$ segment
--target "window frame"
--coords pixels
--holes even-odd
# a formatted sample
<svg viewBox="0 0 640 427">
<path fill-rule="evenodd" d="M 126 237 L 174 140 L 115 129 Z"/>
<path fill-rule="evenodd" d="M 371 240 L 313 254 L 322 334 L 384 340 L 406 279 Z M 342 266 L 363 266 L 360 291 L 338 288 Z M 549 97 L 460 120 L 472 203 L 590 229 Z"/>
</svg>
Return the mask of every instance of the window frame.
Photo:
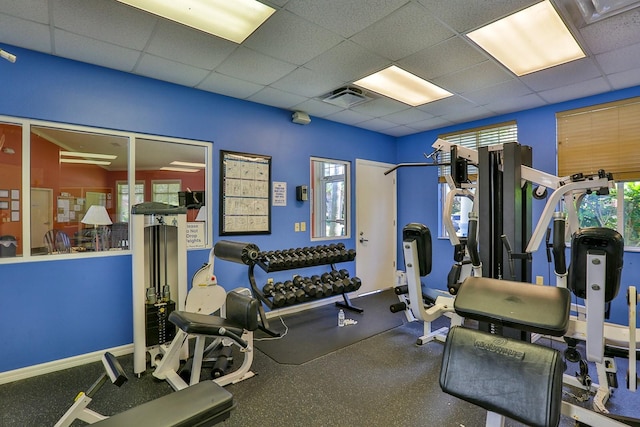
<svg viewBox="0 0 640 427">
<path fill-rule="evenodd" d="M 20 201 L 20 215 L 22 238 L 22 255 L 13 257 L 0 257 L 0 265 L 27 262 L 41 262 L 56 259 L 62 259 L 104 256 L 118 256 L 129 253 L 128 249 L 116 251 L 83 252 L 49 255 L 32 254 L 31 235 L 31 194 L 31 132 L 33 127 L 41 127 L 58 129 L 63 131 L 98 134 L 109 136 L 127 138 L 128 144 L 127 183 L 131 189 L 136 183 L 135 176 L 136 172 L 135 157 L 136 139 L 140 139 L 171 143 L 199 146 L 203 148 L 203 161 L 206 165 L 204 169 L 205 175 L 204 182 L 206 203 L 210 206 L 212 202 L 213 162 L 213 141 L 197 140 L 162 136 L 103 128 L 31 119 L 27 119 L 4 115 L 0 115 L 0 122 L 6 124 L 20 126 L 22 131 L 21 141 L 22 157 L 20 165 L 21 169 Z M 186 250 L 199 249 L 211 249 L 213 236 L 206 232 L 206 242 L 204 247 L 188 248 Z M 205 229 L 210 230 L 213 225 L 213 219 L 209 213 L 206 222 Z M 125 180 L 115 180 L 121 182 Z"/>
<path fill-rule="evenodd" d="M 346 160 L 342 160 L 319 157 L 310 157 L 310 228 L 309 233 L 311 241 L 318 241 L 348 239 L 351 238 L 351 167 L 351 162 Z M 332 236 L 319 235 L 314 234 L 314 230 L 326 227 L 326 204 L 322 202 L 326 187 L 326 182 L 338 182 L 344 180 L 344 225 L 345 231 L 344 235 Z M 313 166 L 314 162 L 341 164 L 344 168 L 344 174 L 342 175 L 329 175 L 327 179 L 319 179 L 320 176 Z M 317 190 L 316 182 L 321 183 L 320 191 Z M 342 177 L 343 175 L 344 179 L 338 179 Z"/>
</svg>

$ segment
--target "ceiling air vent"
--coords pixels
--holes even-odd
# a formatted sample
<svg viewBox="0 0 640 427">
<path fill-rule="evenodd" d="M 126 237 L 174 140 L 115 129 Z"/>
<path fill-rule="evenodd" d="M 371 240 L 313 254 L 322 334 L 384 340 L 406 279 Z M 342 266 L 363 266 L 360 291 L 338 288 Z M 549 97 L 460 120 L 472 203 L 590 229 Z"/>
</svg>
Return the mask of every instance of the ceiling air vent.
<svg viewBox="0 0 640 427">
<path fill-rule="evenodd" d="M 342 87 L 331 92 L 322 99 L 325 102 L 345 108 L 349 108 L 358 104 L 371 100 L 373 98 L 366 96 L 363 90 L 355 87 Z"/>
</svg>

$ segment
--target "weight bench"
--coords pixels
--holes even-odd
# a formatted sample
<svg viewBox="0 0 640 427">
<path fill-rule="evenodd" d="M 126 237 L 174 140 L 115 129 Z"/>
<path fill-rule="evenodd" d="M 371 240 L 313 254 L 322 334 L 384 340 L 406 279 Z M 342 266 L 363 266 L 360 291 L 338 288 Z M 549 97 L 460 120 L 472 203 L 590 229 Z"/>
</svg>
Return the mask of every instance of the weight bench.
<svg viewBox="0 0 640 427">
<path fill-rule="evenodd" d="M 487 426 L 501 426 L 505 416 L 534 427 L 558 426 L 561 411 L 564 364 L 560 352 L 554 349 L 459 326 L 451 329 L 446 339 L 440 376 L 440 387 L 447 393 L 487 409 Z M 454 303 L 454 310 L 462 317 L 547 335 L 561 336 L 567 331 L 570 306 L 570 292 L 565 288 L 550 287 L 479 277 L 469 277 L 461 284 Z"/>
<path fill-rule="evenodd" d="M 253 333 L 258 327 L 258 300 L 250 296 L 250 290 L 242 289 L 238 291 L 231 291 L 227 293 L 225 304 L 221 310 L 222 316 L 207 315 L 174 310 L 167 319 L 178 327 L 176 334 L 163 357 L 158 363 L 153 373 L 154 377 L 168 382 L 177 391 L 181 390 L 199 383 L 205 348 L 205 340 L 212 337 L 216 339 L 209 348 L 218 344 L 225 345 L 225 341 L 239 346 L 244 356 L 242 366 L 235 371 L 214 380 L 218 385 L 223 386 L 241 381 L 254 375 L 250 370 L 253 358 Z M 188 384 L 178 373 L 183 345 L 187 342 L 188 338 L 194 336 L 196 340 Z"/>
<path fill-rule="evenodd" d="M 108 418 L 95 424 L 101 427 L 141 426 L 202 427 L 211 426 L 228 419 L 235 406 L 232 394 L 212 381 L 205 381 L 191 387 L 164 396 Z"/>
<path fill-rule="evenodd" d="M 602 427 L 615 427 L 628 425 L 583 407 L 562 401 L 563 373 L 565 366 L 559 351 L 539 345 L 456 326 L 451 329 L 446 339 L 440 375 L 440 387 L 445 392 L 484 408 L 488 411 L 486 426 L 504 426 L 504 416 L 534 427 L 545 427 L 558 426 L 561 413 L 587 425 Z M 466 318 L 551 336 L 563 336 L 569 327 L 570 293 L 568 289 L 479 277 L 469 277 L 463 282 L 455 299 L 454 308 L 459 315 Z"/>
<path fill-rule="evenodd" d="M 86 392 L 80 392 L 76 397 L 74 403 L 66 412 L 55 425 L 55 427 L 68 427 L 77 419 L 104 427 L 113 426 L 119 426 L 147 425 L 172 427 L 185 426 L 211 426 L 227 419 L 235 406 L 232 395 L 222 387 L 212 381 L 207 381 L 181 391 L 170 394 L 110 417 L 98 413 L 88 408 L 96 392 L 109 380 L 115 385 L 119 387 L 126 383 L 128 379 L 122 367 L 116 358 L 111 353 L 107 352 L 102 356 L 104 371 Z"/>
</svg>

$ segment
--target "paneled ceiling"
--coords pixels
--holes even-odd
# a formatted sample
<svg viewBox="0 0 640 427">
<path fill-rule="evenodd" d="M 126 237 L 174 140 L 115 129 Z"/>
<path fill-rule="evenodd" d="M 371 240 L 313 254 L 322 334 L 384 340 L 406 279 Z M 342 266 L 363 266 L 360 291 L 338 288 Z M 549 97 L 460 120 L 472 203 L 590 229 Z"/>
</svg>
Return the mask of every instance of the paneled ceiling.
<svg viewBox="0 0 640 427">
<path fill-rule="evenodd" d="M 0 42 L 33 50 L 292 111 L 304 111 L 310 115 L 395 136 L 402 136 L 449 125 L 640 85 L 640 9 L 636 8 L 587 25 L 571 0 L 552 0 L 587 54 L 586 58 L 518 78 L 466 38 L 468 32 L 537 2 L 527 0 L 263 0 L 277 11 L 241 45 L 191 29 L 111 0 L 3 0 L 0 4 Z M 393 63 L 454 93 L 453 97 L 414 107 L 371 93 L 372 100 L 347 109 L 323 102 L 322 97 Z"/>
</svg>

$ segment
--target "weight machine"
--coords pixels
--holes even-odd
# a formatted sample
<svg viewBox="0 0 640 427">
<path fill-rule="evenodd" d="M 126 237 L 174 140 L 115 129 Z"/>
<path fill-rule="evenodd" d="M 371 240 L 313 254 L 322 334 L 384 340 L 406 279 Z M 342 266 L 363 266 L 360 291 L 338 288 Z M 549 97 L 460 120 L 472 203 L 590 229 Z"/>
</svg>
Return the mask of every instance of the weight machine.
<svg viewBox="0 0 640 427">
<path fill-rule="evenodd" d="M 135 205 L 131 208 L 133 251 L 132 255 L 134 371 L 138 377 L 147 370 L 146 354 L 149 353 L 152 361 L 161 357 L 166 348 L 166 344 L 171 342 L 176 332 L 174 325 L 167 320 L 173 310 L 184 310 L 187 293 L 186 248 L 186 208 L 155 202 L 147 202 Z"/>
</svg>

